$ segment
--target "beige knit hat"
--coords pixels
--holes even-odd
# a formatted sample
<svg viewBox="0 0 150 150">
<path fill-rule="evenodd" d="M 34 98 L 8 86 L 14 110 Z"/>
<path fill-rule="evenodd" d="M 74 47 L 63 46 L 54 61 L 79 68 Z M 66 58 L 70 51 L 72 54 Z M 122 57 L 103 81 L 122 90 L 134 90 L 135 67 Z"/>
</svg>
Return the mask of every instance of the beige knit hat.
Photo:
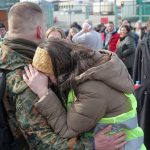
<svg viewBox="0 0 150 150">
<path fill-rule="evenodd" d="M 36 49 L 35 55 L 34 55 L 32 64 L 34 68 L 38 69 L 37 70 L 47 74 L 51 74 L 50 75 L 54 74 L 53 69 L 53 67 L 51 59 L 47 51 L 46 50 L 39 47 Z"/>
</svg>

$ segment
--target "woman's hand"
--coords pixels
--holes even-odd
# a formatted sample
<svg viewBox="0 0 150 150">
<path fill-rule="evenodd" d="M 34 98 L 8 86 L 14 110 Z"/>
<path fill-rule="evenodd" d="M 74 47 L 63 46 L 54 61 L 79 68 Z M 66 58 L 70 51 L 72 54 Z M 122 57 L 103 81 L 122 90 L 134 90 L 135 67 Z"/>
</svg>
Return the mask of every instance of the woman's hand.
<svg viewBox="0 0 150 150">
<path fill-rule="evenodd" d="M 40 98 L 45 95 L 48 91 L 48 77 L 42 73 L 38 71 L 34 68 L 33 68 L 31 64 L 27 67 L 25 67 L 25 71 L 26 75 L 24 74 L 23 73 L 23 78 L 26 83 L 31 89 L 34 93 L 38 95 L 39 97 Z"/>
</svg>

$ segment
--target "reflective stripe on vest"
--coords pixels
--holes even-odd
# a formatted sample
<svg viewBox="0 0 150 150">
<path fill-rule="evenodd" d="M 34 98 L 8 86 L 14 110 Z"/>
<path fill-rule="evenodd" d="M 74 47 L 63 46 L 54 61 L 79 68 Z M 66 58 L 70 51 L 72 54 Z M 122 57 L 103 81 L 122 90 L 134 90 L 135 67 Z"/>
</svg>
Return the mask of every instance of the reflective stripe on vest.
<svg viewBox="0 0 150 150">
<path fill-rule="evenodd" d="M 68 109 L 72 103 L 73 103 L 76 96 L 75 95 L 74 91 L 72 90 L 70 90 L 68 95 L 67 108 Z"/>
<path fill-rule="evenodd" d="M 101 118 L 98 122 L 96 126 L 92 132 L 88 132 L 84 133 L 84 136 L 87 137 L 92 137 L 99 131 L 103 129 L 107 126 L 111 124 L 112 126 L 112 131 L 108 133 L 111 135 L 117 132 L 122 131 L 126 133 L 127 137 L 127 139 L 125 139 L 129 142 L 125 145 L 124 150 L 146 150 L 146 149 L 143 143 L 143 138 L 144 134 L 141 128 L 139 126 L 138 128 L 137 119 L 137 114 L 136 110 L 137 104 L 135 97 L 133 94 L 124 94 L 128 99 L 129 100 L 130 100 L 132 108 L 130 111 L 114 117 L 105 118 Z M 70 90 L 69 94 L 68 95 L 68 100 L 67 109 L 72 104 L 75 98 L 75 95 L 73 90 Z"/>
</svg>

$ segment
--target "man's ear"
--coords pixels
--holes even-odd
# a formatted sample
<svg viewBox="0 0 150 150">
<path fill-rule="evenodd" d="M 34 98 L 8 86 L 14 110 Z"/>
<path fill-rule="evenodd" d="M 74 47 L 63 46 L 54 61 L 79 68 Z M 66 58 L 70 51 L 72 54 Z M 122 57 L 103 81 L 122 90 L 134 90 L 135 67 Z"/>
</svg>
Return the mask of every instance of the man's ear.
<svg viewBox="0 0 150 150">
<path fill-rule="evenodd" d="M 49 75 L 49 79 L 50 79 L 52 83 L 56 85 L 57 83 L 56 77 L 53 75 Z"/>
<path fill-rule="evenodd" d="M 42 38 L 42 30 L 41 26 L 37 26 L 36 29 L 36 38 L 41 40 Z"/>
</svg>

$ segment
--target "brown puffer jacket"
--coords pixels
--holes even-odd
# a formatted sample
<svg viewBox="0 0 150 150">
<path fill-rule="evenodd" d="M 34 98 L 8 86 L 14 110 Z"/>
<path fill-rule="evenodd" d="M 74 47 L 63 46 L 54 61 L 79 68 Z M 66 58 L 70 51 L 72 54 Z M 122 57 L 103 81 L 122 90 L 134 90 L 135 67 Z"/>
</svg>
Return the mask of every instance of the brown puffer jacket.
<svg viewBox="0 0 150 150">
<path fill-rule="evenodd" d="M 103 117 L 110 117 L 118 115 L 125 112 L 129 111 L 131 108 L 130 104 L 126 98 L 123 93 L 132 93 L 134 89 L 133 88 L 133 83 L 131 78 L 127 71 L 126 67 L 118 57 L 113 53 L 105 52 L 109 54 L 106 54 L 97 52 L 94 59 L 101 58 L 100 64 L 93 67 L 89 69 L 81 75 L 76 77 L 77 87 L 76 95 L 76 99 L 67 112 L 65 110 L 62 105 L 60 101 L 56 96 L 51 90 L 44 96 L 35 104 L 36 107 L 42 115 L 46 117 L 49 124 L 54 130 L 56 133 L 65 138 L 69 138 L 74 137 L 95 127 L 97 123 L 97 121 Z M 104 56 L 108 56 L 111 58 L 106 57 Z"/>
</svg>

